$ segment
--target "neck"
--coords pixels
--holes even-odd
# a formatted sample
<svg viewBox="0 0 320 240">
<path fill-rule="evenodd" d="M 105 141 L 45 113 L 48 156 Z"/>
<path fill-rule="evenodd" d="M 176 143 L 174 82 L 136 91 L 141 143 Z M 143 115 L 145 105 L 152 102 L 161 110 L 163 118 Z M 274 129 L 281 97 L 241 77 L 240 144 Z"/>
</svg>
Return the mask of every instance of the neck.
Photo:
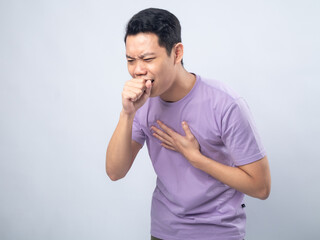
<svg viewBox="0 0 320 240">
<path fill-rule="evenodd" d="M 188 72 L 181 66 L 181 70 L 179 71 L 178 72 L 173 83 L 167 91 L 160 96 L 162 100 L 169 102 L 174 102 L 178 101 L 184 97 L 190 92 L 194 85 L 196 81 L 196 77 L 195 75 Z"/>
</svg>

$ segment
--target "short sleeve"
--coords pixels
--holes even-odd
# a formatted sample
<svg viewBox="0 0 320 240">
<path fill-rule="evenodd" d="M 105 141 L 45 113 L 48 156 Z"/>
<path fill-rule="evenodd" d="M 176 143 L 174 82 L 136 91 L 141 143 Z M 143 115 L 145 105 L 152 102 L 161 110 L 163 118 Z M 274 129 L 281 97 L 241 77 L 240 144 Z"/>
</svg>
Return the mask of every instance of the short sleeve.
<svg viewBox="0 0 320 240">
<path fill-rule="evenodd" d="M 132 140 L 133 140 L 139 143 L 143 146 L 145 141 L 145 135 L 141 127 L 140 126 L 139 122 L 137 118 L 137 115 L 136 115 L 133 122 L 132 131 Z"/>
<path fill-rule="evenodd" d="M 247 105 L 243 98 L 239 98 L 234 101 L 226 110 L 222 117 L 221 134 L 222 139 L 230 154 L 236 166 L 248 164 L 261 159 L 266 155 L 265 151 L 263 147 L 251 114 Z"/>
</svg>

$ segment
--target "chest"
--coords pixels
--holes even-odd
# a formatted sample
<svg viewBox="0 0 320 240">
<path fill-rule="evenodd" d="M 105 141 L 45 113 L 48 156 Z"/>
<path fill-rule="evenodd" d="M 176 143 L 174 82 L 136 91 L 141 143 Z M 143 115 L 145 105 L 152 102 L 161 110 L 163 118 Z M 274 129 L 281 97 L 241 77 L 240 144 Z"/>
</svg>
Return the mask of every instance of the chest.
<svg viewBox="0 0 320 240">
<path fill-rule="evenodd" d="M 188 124 L 192 133 L 198 141 L 201 147 L 210 148 L 223 145 L 221 138 L 221 120 L 220 113 L 214 108 L 210 108 L 210 103 L 206 101 L 191 101 L 175 107 L 158 104 L 151 105 L 148 109 L 146 116 L 141 127 L 142 127 L 147 139 L 151 143 L 158 142 L 152 135 L 151 126 L 161 127 L 157 124 L 157 120 L 161 121 L 173 130 L 181 135 L 185 135 L 184 131 L 181 124 L 184 120 Z"/>
</svg>

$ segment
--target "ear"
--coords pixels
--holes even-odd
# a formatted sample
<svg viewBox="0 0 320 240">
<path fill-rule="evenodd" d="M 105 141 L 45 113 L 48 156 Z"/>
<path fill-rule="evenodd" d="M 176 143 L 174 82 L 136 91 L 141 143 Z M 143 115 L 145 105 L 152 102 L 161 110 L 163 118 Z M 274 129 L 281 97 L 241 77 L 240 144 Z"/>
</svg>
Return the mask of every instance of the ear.
<svg viewBox="0 0 320 240">
<path fill-rule="evenodd" d="M 180 63 L 181 63 L 181 62 L 183 58 L 183 54 L 184 48 L 182 43 L 177 43 L 174 47 L 174 48 L 175 64 Z"/>
</svg>

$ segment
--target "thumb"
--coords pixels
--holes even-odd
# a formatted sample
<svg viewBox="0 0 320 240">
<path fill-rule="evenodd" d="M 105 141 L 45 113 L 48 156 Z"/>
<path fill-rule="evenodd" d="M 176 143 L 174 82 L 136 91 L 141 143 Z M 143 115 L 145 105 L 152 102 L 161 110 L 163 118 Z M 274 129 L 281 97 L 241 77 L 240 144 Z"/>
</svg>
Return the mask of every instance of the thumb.
<svg viewBox="0 0 320 240">
<path fill-rule="evenodd" d="M 143 102 L 144 103 L 149 97 L 151 93 L 151 91 L 152 85 L 150 80 L 149 79 L 146 83 L 146 88 L 143 94 L 139 100 L 139 102 Z"/>
<path fill-rule="evenodd" d="M 182 127 L 187 137 L 188 136 L 193 136 L 193 134 L 192 134 L 188 125 L 184 120 L 182 123 Z"/>
<path fill-rule="evenodd" d="M 150 80 L 149 79 L 146 83 L 146 88 L 145 93 L 147 96 L 148 98 L 150 96 L 151 92 L 152 85 Z"/>
</svg>

